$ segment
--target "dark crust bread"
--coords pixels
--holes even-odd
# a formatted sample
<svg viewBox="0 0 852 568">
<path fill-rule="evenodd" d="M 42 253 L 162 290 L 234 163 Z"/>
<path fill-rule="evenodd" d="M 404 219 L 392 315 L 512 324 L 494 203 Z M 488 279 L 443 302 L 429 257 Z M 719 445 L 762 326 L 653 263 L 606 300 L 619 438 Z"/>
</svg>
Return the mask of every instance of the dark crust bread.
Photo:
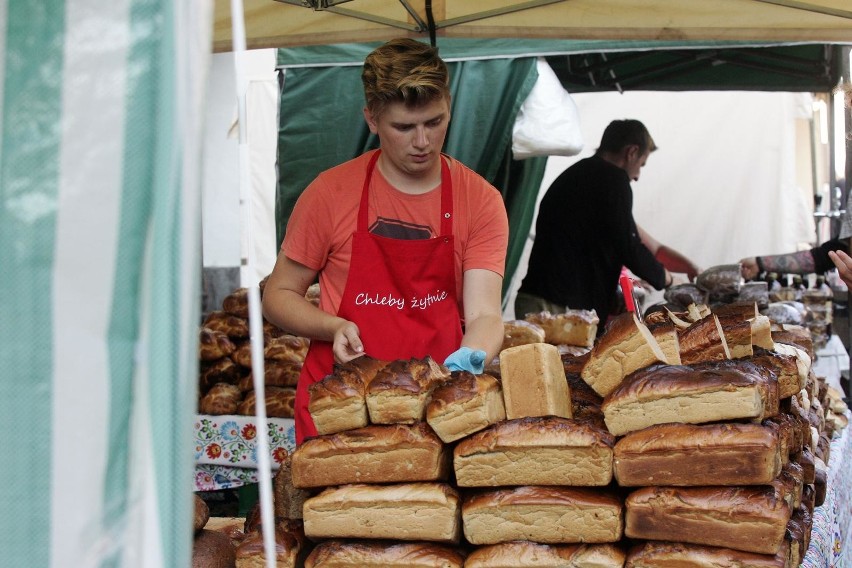
<svg viewBox="0 0 852 568">
<path fill-rule="evenodd" d="M 445 368 L 441 370 L 431 357 L 427 355 L 425 359 L 396 360 L 392 361 L 378 372 L 375 377 L 368 385 L 368 393 L 377 393 L 385 391 L 404 392 L 415 394 L 427 392 L 449 377 L 449 371 Z"/>
<path fill-rule="evenodd" d="M 634 546 L 629 550 L 625 565 L 636 568 L 647 568 L 651 567 L 672 568 L 679 566 L 735 566 L 745 568 L 786 568 L 787 564 L 786 554 L 780 552 L 775 555 L 767 555 L 731 549 L 690 544 L 659 541 L 649 541 Z"/>
</svg>

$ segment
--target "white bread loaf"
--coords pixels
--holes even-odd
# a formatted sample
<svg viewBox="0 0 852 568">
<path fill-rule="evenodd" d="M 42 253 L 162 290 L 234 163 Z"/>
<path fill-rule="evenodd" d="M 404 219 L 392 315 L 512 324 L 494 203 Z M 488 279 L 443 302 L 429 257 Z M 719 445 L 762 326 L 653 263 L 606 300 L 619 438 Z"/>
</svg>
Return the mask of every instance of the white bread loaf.
<svg viewBox="0 0 852 568">
<path fill-rule="evenodd" d="M 758 424 L 722 423 L 700 425 L 672 423 L 657 425 L 627 434 L 614 445 L 614 473 L 619 485 L 624 487 L 645 486 L 767 485 L 781 473 L 781 456 L 779 434 L 775 429 Z"/>
<path fill-rule="evenodd" d="M 330 434 L 366 426 L 369 422 L 366 400 L 366 388 L 378 372 L 387 365 L 387 361 L 381 361 L 365 355 L 342 364 L 335 364 L 331 374 L 309 387 L 309 401 L 308 408 L 319 435 Z"/>
<path fill-rule="evenodd" d="M 412 423 L 425 420 L 426 407 L 433 390 L 451 376 L 447 368 L 433 360 L 430 355 L 420 359 L 416 358 L 393 361 L 379 371 L 367 387 L 366 399 L 370 422 L 374 424 Z"/>
<path fill-rule="evenodd" d="M 553 313 L 546 311 L 535 314 L 529 314 L 525 317 L 526 321 L 536 324 L 544 330 L 545 336 L 545 342 L 555 345 L 568 345 L 592 347 L 597 333 L 599 318 L 594 310 L 579 310 L 569 309 L 562 313 Z"/>
<path fill-rule="evenodd" d="M 465 556 L 454 547 L 427 542 L 359 541 L 330 540 L 321 543 L 315 547 L 305 561 L 304 568 L 464 568 Z"/>
<path fill-rule="evenodd" d="M 618 541 L 622 534 L 622 503 L 619 498 L 600 489 L 590 489 L 562 487 L 525 486 L 489 491 L 467 497 L 462 507 L 464 534 L 469 542 L 476 545 L 493 544 L 515 540 L 528 540 L 547 544 L 570 543 L 613 543 Z"/>
<path fill-rule="evenodd" d="M 626 560 L 626 566 L 632 568 L 659 568 L 663 567 L 694 568 L 726 567 L 749 568 L 789 568 L 786 548 L 773 555 L 761 554 L 740 551 L 731 549 L 672 542 L 655 542 L 649 541 L 634 546 L 629 550 Z"/>
<path fill-rule="evenodd" d="M 476 548 L 468 556 L 465 563 L 465 568 L 623 568 L 625 559 L 625 552 L 618 546 L 611 544 L 590 544 L 556 545 L 541 544 L 527 541 L 514 541 Z"/>
<path fill-rule="evenodd" d="M 785 501 L 772 487 L 762 486 L 745 487 L 646 487 L 635 491 L 626 498 L 625 535 L 631 538 L 646 540 L 661 540 L 713 546 L 772 555 L 776 554 L 783 542 L 787 523 L 791 515 L 791 509 Z"/>
<path fill-rule="evenodd" d="M 628 312 L 615 317 L 608 325 L 603 335 L 594 346 L 588 359 L 581 372 L 581 377 L 600 395 L 605 397 L 617 387 L 628 374 L 655 363 L 669 363 L 650 330 L 632 314 Z"/>
<path fill-rule="evenodd" d="M 603 428 L 593 424 L 554 416 L 542 417 L 529 417 L 501 422 L 462 441 L 455 447 L 453 463 L 459 487 L 485 487 L 527 485 L 605 486 L 612 480 L 612 452 L 614 437 Z"/>
<path fill-rule="evenodd" d="M 572 416 L 571 398 L 563 364 L 556 347 L 546 343 L 537 343 L 510 348 L 500 353 L 501 376 L 506 417 L 510 419 L 532 416 L 556 415 L 568 418 Z"/>
<path fill-rule="evenodd" d="M 619 436 L 657 424 L 679 422 L 695 424 L 738 419 L 753 419 L 758 421 L 778 413 L 778 394 L 777 381 L 770 372 L 745 360 L 725 360 L 686 366 L 655 365 L 632 374 L 603 401 L 602 408 L 607 427 L 612 434 Z"/>
<path fill-rule="evenodd" d="M 292 466 L 293 484 L 297 489 L 354 483 L 394 483 L 418 481 L 444 481 L 449 473 L 450 454 L 448 449 L 426 423 L 422 422 L 411 426 L 401 424 L 389 425 L 373 425 L 358 429 L 309 438 L 292 453 Z"/>
<path fill-rule="evenodd" d="M 372 485 L 358 484 L 329 488 L 305 501 L 303 513 L 305 535 L 311 539 L 348 538 L 389 539 L 412 541 L 431 541 L 457 544 L 460 536 L 459 495 L 450 485 L 435 483 L 412 483 L 391 485 Z"/>
<path fill-rule="evenodd" d="M 426 419 L 428 423 L 444 443 L 450 443 L 469 435 L 506 418 L 501 382 L 487 374 L 475 375 L 466 371 L 454 372 L 451 378 L 439 386 L 433 391 L 426 410 Z"/>
</svg>

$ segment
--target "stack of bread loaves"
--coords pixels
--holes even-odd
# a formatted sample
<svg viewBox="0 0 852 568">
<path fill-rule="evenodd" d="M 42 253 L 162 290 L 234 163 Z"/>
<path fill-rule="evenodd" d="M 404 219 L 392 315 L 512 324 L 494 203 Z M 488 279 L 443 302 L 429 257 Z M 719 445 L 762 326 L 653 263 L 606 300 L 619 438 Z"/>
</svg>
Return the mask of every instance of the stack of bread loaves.
<svg viewBox="0 0 852 568">
<path fill-rule="evenodd" d="M 201 414 L 218 415 L 229 414 L 254 415 L 256 403 L 251 368 L 251 343 L 249 339 L 248 303 L 246 288 L 237 288 L 223 300 L 222 310 L 212 311 L 205 319 L 199 331 L 199 355 L 200 361 L 199 384 L 199 410 Z M 268 417 L 281 418 L 292 418 L 294 410 L 295 388 L 309 344 L 309 339 L 288 334 L 265 319 L 263 324 L 264 348 L 264 375 L 266 411 Z"/>
<path fill-rule="evenodd" d="M 830 437 L 846 422 L 846 404 L 811 371 L 812 348 L 806 328 L 774 324 L 751 303 L 710 310 L 706 305 L 691 305 L 683 312 L 655 311 L 642 320 L 629 313 L 616 317 L 592 344 L 574 351 L 548 341 L 542 325 L 529 321 L 506 330 L 512 344 L 501 350 L 498 369 L 478 375 L 449 371 L 430 358 L 381 362 L 366 356 L 335 366 L 332 373 L 311 387 L 309 409 L 319 434 L 306 440 L 292 455 L 292 491 L 298 493 L 305 537 L 315 544 L 303 564 L 309 568 L 358 566 L 480 568 L 515 567 L 798 566 L 808 545 L 813 508 L 824 500 Z"/>
<path fill-rule="evenodd" d="M 618 437 L 614 450 L 614 475 L 619 486 L 631 489 L 625 500 L 625 536 L 635 541 L 626 558 L 629 566 L 657 566 L 690 560 L 691 565 L 798 566 L 807 547 L 813 508 L 823 500 L 829 434 L 824 433 L 826 395 L 820 395 L 820 382 L 811 371 L 811 357 L 788 330 L 773 340 L 771 323 L 752 304 L 709 311 L 705 306 L 691 306 L 685 313 L 653 312 L 643 323 L 628 313 L 613 321 L 593 349 L 581 375 L 603 398 L 602 409 L 608 432 Z M 665 336 L 659 333 L 662 326 L 669 328 Z"/>
</svg>

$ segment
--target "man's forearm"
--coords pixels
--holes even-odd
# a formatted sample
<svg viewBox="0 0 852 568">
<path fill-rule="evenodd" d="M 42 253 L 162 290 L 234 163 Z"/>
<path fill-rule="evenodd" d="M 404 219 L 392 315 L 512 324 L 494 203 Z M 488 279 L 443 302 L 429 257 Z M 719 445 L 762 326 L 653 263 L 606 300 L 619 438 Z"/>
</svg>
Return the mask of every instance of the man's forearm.
<svg viewBox="0 0 852 568">
<path fill-rule="evenodd" d="M 791 253 L 756 257 L 759 269 L 763 272 L 775 272 L 781 274 L 787 273 L 796 274 L 807 274 L 815 272 L 815 267 L 813 255 L 810 250 Z"/>
</svg>

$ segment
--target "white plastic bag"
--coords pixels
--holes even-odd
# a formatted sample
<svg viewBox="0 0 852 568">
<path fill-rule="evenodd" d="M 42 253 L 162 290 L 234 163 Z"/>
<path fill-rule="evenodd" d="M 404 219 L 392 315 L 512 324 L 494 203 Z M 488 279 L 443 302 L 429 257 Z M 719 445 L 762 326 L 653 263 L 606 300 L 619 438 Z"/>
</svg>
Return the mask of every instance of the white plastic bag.
<svg viewBox="0 0 852 568">
<path fill-rule="evenodd" d="M 529 157 L 554 155 L 571 156 L 578 154 L 582 151 L 584 144 L 580 125 L 578 108 L 568 92 L 563 88 L 559 80 L 544 58 L 538 58 L 537 63 L 538 78 L 534 86 L 518 113 L 513 129 L 512 149 L 515 159 L 524 159 Z"/>
</svg>

